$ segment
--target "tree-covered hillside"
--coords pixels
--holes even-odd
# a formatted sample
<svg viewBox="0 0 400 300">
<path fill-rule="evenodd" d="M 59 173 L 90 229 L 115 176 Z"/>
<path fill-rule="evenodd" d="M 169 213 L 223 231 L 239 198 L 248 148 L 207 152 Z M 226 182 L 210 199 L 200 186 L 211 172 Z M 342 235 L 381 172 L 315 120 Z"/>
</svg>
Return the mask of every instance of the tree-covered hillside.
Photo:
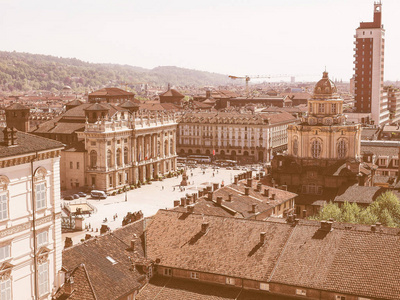
<svg viewBox="0 0 400 300">
<path fill-rule="evenodd" d="M 61 58 L 52 56 L 13 52 L 4 52 L 0 51 L 0 91 L 9 92 L 18 91 L 41 90 L 49 90 L 58 91 L 67 85 L 76 91 L 82 92 L 88 89 L 95 89 L 106 86 L 114 85 L 123 85 L 132 86 L 136 84 L 145 83 L 159 86 L 169 84 L 183 86 L 191 86 L 220 85 L 228 83 L 229 78 L 225 75 L 170 66 L 166 67 L 158 67 L 151 70 L 127 65 L 107 64 L 98 64 L 85 62 L 74 58 Z"/>
</svg>

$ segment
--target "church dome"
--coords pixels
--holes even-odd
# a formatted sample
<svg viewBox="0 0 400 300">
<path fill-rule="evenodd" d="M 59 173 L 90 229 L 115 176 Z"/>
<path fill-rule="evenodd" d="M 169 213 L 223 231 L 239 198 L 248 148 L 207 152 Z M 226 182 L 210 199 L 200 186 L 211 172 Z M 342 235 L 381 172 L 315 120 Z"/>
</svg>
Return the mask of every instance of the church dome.
<svg viewBox="0 0 400 300">
<path fill-rule="evenodd" d="M 323 78 L 315 85 L 313 99 L 320 98 L 335 98 L 335 96 L 339 96 L 337 94 L 337 89 L 335 85 L 332 80 L 330 80 L 328 76 L 328 72 L 324 71 L 326 72 L 323 72 Z"/>
</svg>

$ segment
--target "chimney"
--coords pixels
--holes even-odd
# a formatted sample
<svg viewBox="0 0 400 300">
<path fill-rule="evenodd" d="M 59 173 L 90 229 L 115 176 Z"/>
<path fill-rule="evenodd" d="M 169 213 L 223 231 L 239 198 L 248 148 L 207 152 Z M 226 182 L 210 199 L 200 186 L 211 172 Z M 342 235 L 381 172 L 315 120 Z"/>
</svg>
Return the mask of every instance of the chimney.
<svg viewBox="0 0 400 300">
<path fill-rule="evenodd" d="M 372 232 L 376 232 L 376 225 L 371 225 L 371 230 Z"/>
<path fill-rule="evenodd" d="M 218 190 L 219 186 L 219 184 L 217 183 L 213 183 L 213 191 L 214 191 Z"/>
<path fill-rule="evenodd" d="M 188 205 L 187 208 L 187 213 L 189 213 L 190 214 L 194 212 L 194 205 Z"/>
<path fill-rule="evenodd" d="M 271 195 L 271 200 L 275 200 L 275 195 L 277 194 L 273 193 Z"/>
<path fill-rule="evenodd" d="M 256 177 L 256 180 L 260 180 L 260 174 L 258 172 L 255 177 Z"/>
<path fill-rule="evenodd" d="M 217 203 L 220 207 L 222 204 L 222 197 L 220 196 L 218 196 L 216 200 Z"/>
<path fill-rule="evenodd" d="M 211 90 L 206 90 L 206 99 L 207 99 L 211 98 Z"/>
<path fill-rule="evenodd" d="M 364 186 L 364 182 L 363 175 L 360 173 L 357 174 L 358 186 Z"/>
<path fill-rule="evenodd" d="M 91 234 L 86 234 L 85 236 L 85 240 L 88 240 L 93 237 L 92 236 Z"/>
<path fill-rule="evenodd" d="M 72 238 L 68 237 L 66 237 L 65 242 L 64 248 L 68 248 L 72 246 L 73 244 Z"/>
<path fill-rule="evenodd" d="M 178 200 L 174 200 L 173 205 L 175 207 L 179 206 L 180 205 L 180 201 Z"/>
<path fill-rule="evenodd" d="M 228 199 L 229 202 L 231 202 L 233 198 L 233 195 L 231 194 L 229 194 Z"/>
<path fill-rule="evenodd" d="M 100 234 L 103 234 L 109 231 L 110 231 L 110 227 L 105 224 L 103 224 L 100 229 Z"/>
<path fill-rule="evenodd" d="M 234 176 L 234 184 L 237 185 L 238 183 L 238 176 Z"/>
<path fill-rule="evenodd" d="M 323 220 L 322 222 L 321 220 L 321 225 L 320 229 L 321 231 L 330 232 L 332 230 L 332 226 L 333 222 L 331 221 L 327 221 Z"/>
<path fill-rule="evenodd" d="M 131 240 L 130 243 L 130 249 L 131 251 L 135 251 L 135 240 Z"/>
<path fill-rule="evenodd" d="M 252 186 L 252 178 L 248 178 L 247 181 L 247 186 L 251 188 Z"/>
<path fill-rule="evenodd" d="M 181 206 L 185 207 L 186 205 L 186 198 L 185 197 L 181 197 L 180 204 L 181 202 Z"/>
<path fill-rule="evenodd" d="M 207 186 L 207 191 L 212 191 L 212 186 Z"/>
<path fill-rule="evenodd" d="M 264 244 L 266 239 L 266 232 L 261 232 L 260 235 L 260 244 Z"/>
<path fill-rule="evenodd" d="M 254 213 L 258 212 L 257 211 L 257 204 L 252 204 L 252 208 L 251 212 Z"/>
<path fill-rule="evenodd" d="M 261 192 L 262 187 L 262 183 L 258 182 L 257 185 L 257 191 L 260 192 Z"/>
<path fill-rule="evenodd" d="M 208 200 L 211 201 L 213 200 L 213 193 L 214 192 L 210 191 L 208 193 Z"/>
<path fill-rule="evenodd" d="M 209 223 L 207 222 L 203 222 L 201 226 L 201 233 L 205 234 L 207 231 L 209 227 Z"/>
<path fill-rule="evenodd" d="M 4 142 L 6 146 L 12 146 L 17 145 L 17 131 L 14 127 L 10 128 L 11 127 L 5 127 L 3 131 L 4 138 Z"/>
<path fill-rule="evenodd" d="M 303 210 L 302 213 L 303 211 L 303 218 L 306 218 L 307 216 L 307 210 Z"/>
<path fill-rule="evenodd" d="M 377 221 L 376 226 L 377 231 L 380 231 L 381 227 L 381 223 L 379 221 L 378 223 Z"/>
<path fill-rule="evenodd" d="M 270 189 L 266 188 L 264 190 L 264 196 L 269 197 L 269 190 Z"/>
<path fill-rule="evenodd" d="M 245 187 L 245 195 L 247 195 L 248 196 L 250 192 L 250 188 L 249 187 Z"/>
</svg>

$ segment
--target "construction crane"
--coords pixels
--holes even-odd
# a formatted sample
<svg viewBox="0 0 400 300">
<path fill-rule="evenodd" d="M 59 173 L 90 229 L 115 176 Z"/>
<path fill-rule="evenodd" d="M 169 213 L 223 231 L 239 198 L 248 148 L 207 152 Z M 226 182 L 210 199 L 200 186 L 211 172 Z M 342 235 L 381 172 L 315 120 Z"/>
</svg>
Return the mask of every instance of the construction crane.
<svg viewBox="0 0 400 300">
<path fill-rule="evenodd" d="M 246 96 L 249 96 L 249 82 L 251 79 L 268 78 L 283 77 L 287 77 L 291 76 L 286 74 L 282 74 L 280 75 L 261 75 L 247 76 L 249 75 L 241 76 L 237 76 L 229 75 L 229 78 L 236 80 L 237 79 L 244 79 L 246 83 Z"/>
</svg>

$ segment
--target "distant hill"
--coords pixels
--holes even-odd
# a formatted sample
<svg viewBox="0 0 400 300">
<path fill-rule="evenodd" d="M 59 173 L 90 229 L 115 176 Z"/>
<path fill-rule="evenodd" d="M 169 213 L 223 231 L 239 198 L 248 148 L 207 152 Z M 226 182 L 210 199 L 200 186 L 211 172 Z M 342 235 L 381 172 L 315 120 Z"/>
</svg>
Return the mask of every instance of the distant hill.
<svg viewBox="0 0 400 300">
<path fill-rule="evenodd" d="M 89 63 L 73 58 L 64 58 L 46 55 L 42 55 L 16 52 L 6 52 L 0 51 L 0 89 L 6 92 L 19 91 L 39 90 L 60 91 L 65 85 L 69 86 L 76 91 L 83 92 L 88 89 L 96 89 L 106 86 L 125 85 L 133 87 L 135 84 L 146 83 L 158 86 L 164 86 L 168 84 L 182 86 L 192 86 L 223 85 L 229 82 L 228 76 L 220 74 L 181 68 L 172 66 L 163 66 L 150 69 L 126 65 Z"/>
</svg>

